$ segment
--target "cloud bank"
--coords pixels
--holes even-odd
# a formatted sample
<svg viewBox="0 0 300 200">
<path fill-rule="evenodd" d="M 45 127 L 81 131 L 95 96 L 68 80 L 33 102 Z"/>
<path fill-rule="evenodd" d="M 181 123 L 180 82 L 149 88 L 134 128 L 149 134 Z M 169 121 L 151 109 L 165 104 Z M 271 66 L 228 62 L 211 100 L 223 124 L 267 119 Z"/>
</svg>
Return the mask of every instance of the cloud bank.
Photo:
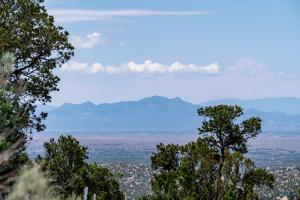
<svg viewBox="0 0 300 200">
<path fill-rule="evenodd" d="M 152 16 L 186 16 L 205 15 L 212 14 L 210 13 L 212 12 L 203 10 L 193 11 L 175 11 L 153 10 L 92 10 L 72 9 L 53 9 L 48 11 L 50 14 L 55 16 L 56 21 L 61 22 L 65 22 L 88 21 L 100 21 L 111 20 L 120 17 L 134 17 L 145 16 L 143 17 Z"/>
<path fill-rule="evenodd" d="M 218 63 L 214 63 L 204 66 L 198 66 L 194 64 L 181 64 L 180 62 L 176 62 L 170 65 L 166 65 L 148 60 L 143 63 L 139 64 L 132 61 L 129 62 L 120 66 L 104 66 L 100 63 L 86 64 L 88 63 L 82 63 L 74 61 L 64 64 L 61 69 L 63 71 L 80 71 L 89 73 L 94 74 L 100 73 L 113 75 L 116 74 L 183 74 L 189 73 L 204 74 L 218 74 L 220 71 L 220 67 Z"/>
<path fill-rule="evenodd" d="M 260 78 L 262 79 L 270 77 L 276 77 L 283 76 L 282 73 L 278 74 L 275 74 L 269 71 L 267 67 L 263 64 L 251 58 L 244 57 L 239 60 L 233 66 L 225 68 L 222 71 L 218 62 L 213 63 L 203 66 L 192 64 L 185 64 L 178 62 L 178 61 L 168 65 L 157 62 L 153 62 L 152 60 L 146 60 L 142 63 L 137 63 L 133 61 L 128 62 L 118 66 L 110 66 L 112 65 L 105 66 L 101 63 L 97 62 L 91 64 L 82 62 L 72 61 L 67 63 L 62 66 L 61 70 L 63 71 L 82 72 L 92 74 L 106 74 L 110 75 L 127 74 L 146 74 L 153 75 L 158 74 L 162 75 L 167 74 L 200 74 L 213 75 L 220 74 L 224 77 L 227 77 L 231 79 L 235 79 L 239 78 L 243 79 L 254 78 Z"/>
<path fill-rule="evenodd" d="M 147 72 L 140 73 L 126 71 L 124 75 L 119 75 L 121 70 L 119 68 L 111 67 L 107 68 L 99 63 L 90 64 L 82 63 L 67 64 L 70 66 L 65 66 L 64 70 L 72 70 L 78 72 L 65 72 L 61 73 L 62 78 L 61 93 L 55 96 L 61 104 L 72 99 L 73 102 L 82 102 L 88 99 L 97 102 L 111 102 L 138 99 L 147 96 L 160 95 L 170 97 L 175 97 L 179 96 L 184 99 L 196 103 L 213 99 L 236 98 L 248 99 L 272 97 L 292 96 L 299 97 L 299 92 L 300 76 L 295 73 L 295 78 L 291 78 L 288 74 L 278 73 L 259 61 L 252 58 L 244 57 L 231 64 L 225 65 L 218 69 L 219 73 L 215 75 L 209 75 L 198 72 L 188 72 L 187 76 L 182 75 L 183 72 L 165 72 L 165 74 L 158 74 L 142 75 Z M 128 66 L 128 63 L 119 66 Z M 144 65 L 145 61 L 140 64 L 134 63 L 140 65 Z M 173 64 L 164 66 L 170 67 Z M 103 75 L 108 73 L 112 75 Z M 80 76 L 80 81 L 77 80 Z"/>
</svg>

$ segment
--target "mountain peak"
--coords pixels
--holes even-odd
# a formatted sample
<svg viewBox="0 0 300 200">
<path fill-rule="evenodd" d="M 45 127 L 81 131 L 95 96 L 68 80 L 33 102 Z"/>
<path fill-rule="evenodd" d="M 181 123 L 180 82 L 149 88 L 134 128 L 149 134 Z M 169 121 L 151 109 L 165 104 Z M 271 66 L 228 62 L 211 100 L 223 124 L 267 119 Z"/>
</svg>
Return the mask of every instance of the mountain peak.
<svg viewBox="0 0 300 200">
<path fill-rule="evenodd" d="M 162 96 L 156 95 L 155 96 L 147 97 L 140 100 L 141 101 L 167 101 L 171 99 Z"/>
<path fill-rule="evenodd" d="M 95 104 L 93 102 L 87 101 L 85 102 L 84 102 L 81 104 L 79 105 L 86 106 L 95 106 Z"/>
<path fill-rule="evenodd" d="M 154 95 L 156 96 L 147 97 L 140 100 L 141 101 L 146 101 L 144 100 L 149 101 L 147 100 L 156 101 L 174 101 L 172 100 L 179 101 L 184 101 L 179 97 L 171 98 L 163 97 L 165 96 Z"/>
<path fill-rule="evenodd" d="M 96 105 L 92 102 L 88 101 L 81 103 L 78 104 L 74 103 L 65 103 L 61 105 L 61 107 L 70 106 L 82 106 L 80 105 L 85 106 L 94 106 Z"/>
<path fill-rule="evenodd" d="M 176 97 L 171 100 L 179 101 L 177 102 L 182 101 L 183 101 L 180 97 Z"/>
</svg>

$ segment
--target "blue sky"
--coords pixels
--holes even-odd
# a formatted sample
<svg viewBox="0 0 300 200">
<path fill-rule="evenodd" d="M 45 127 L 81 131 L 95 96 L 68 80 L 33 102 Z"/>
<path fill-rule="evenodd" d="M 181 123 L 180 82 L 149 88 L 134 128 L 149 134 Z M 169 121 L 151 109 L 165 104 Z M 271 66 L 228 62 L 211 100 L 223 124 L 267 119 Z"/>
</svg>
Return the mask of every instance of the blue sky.
<svg viewBox="0 0 300 200">
<path fill-rule="evenodd" d="M 174 0 L 112 0 L 108 1 L 84 0 L 48 0 L 46 6 L 50 13 L 56 17 L 56 23 L 63 26 L 71 35 L 70 40 L 76 47 L 76 56 L 67 64 L 57 71 L 62 80 L 60 84 L 61 92 L 53 94 L 54 98 L 53 104 L 61 104 L 65 102 L 79 103 L 86 101 L 91 101 L 97 103 L 139 99 L 147 96 L 158 95 L 170 97 L 180 97 L 188 101 L 196 103 L 208 100 L 224 98 L 236 98 L 249 99 L 285 96 L 300 97 L 300 1 L 294 0 L 254 0 L 250 1 Z"/>
</svg>

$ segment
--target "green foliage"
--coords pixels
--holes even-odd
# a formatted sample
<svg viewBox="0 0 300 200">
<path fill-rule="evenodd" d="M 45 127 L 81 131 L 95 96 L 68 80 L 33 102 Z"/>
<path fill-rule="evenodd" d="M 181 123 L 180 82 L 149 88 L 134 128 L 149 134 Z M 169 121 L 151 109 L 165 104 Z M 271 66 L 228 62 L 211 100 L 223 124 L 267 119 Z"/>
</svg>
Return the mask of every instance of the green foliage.
<svg viewBox="0 0 300 200">
<path fill-rule="evenodd" d="M 157 145 L 157 147 L 159 153 L 151 158 L 152 168 L 156 170 L 160 169 L 162 171 L 168 171 L 175 170 L 178 166 L 178 161 L 177 157 L 178 157 L 179 146 L 177 145 L 170 144 L 166 146 L 162 144 Z"/>
<path fill-rule="evenodd" d="M 218 106 L 202 108 L 198 110 L 199 115 L 205 118 L 200 130 L 200 138 L 196 141 L 182 146 L 171 144 L 167 145 L 159 144 L 156 151 L 151 158 L 154 173 L 152 182 L 153 196 L 143 197 L 143 199 L 171 200 L 192 199 L 214 199 L 231 200 L 251 200 L 258 199 L 258 195 L 254 191 L 254 186 L 267 186 L 271 187 L 274 181 L 274 177 L 263 169 L 258 169 L 251 160 L 244 158 L 244 155 L 247 151 L 247 141 L 251 138 L 256 137 L 261 131 L 261 120 L 258 118 L 251 118 L 241 122 L 240 124 L 235 123 L 243 113 L 241 108 L 237 106 L 220 105 Z"/>
<path fill-rule="evenodd" d="M 124 199 L 124 194 L 120 191 L 118 182 L 116 180 L 109 170 L 97 164 L 89 164 L 84 168 L 83 179 L 84 180 L 83 185 L 79 188 L 84 188 L 82 187 L 87 186 L 89 189 L 89 199 L 92 199 L 94 193 L 95 195 L 96 193 L 97 200 L 120 200 Z"/>
<path fill-rule="evenodd" d="M 9 85 L 11 91 L 18 87 L 22 82 L 23 88 L 18 95 L 18 102 L 20 107 L 26 107 L 30 120 L 28 120 L 27 131 L 36 130 L 41 131 L 46 128 L 41 122 L 48 115 L 45 113 L 35 114 L 36 103 L 48 103 L 51 99 L 50 92 L 58 90 L 57 86 L 59 79 L 53 72 L 53 70 L 69 60 L 73 54 L 73 47 L 68 41 L 68 33 L 54 24 L 54 18 L 48 14 L 46 10 L 42 4 L 43 0 L 0 0 L 0 52 L 9 52 L 13 54 L 15 59 L 9 78 Z"/>
<path fill-rule="evenodd" d="M 83 188 L 78 189 L 77 186 L 78 184 L 83 182 L 81 175 L 84 168 L 86 164 L 84 160 L 88 158 L 87 153 L 87 148 L 80 145 L 78 141 L 74 137 L 70 136 L 61 136 L 56 142 L 52 137 L 49 142 L 44 143 L 45 155 L 43 159 L 40 155 L 37 159 L 37 162 L 41 164 L 43 170 L 46 171 L 51 178 L 51 182 L 61 194 L 68 195 L 72 194 L 72 192 L 82 192 Z"/>
<path fill-rule="evenodd" d="M 56 142 L 53 138 L 44 144 L 45 152 L 45 157 L 39 156 L 36 161 L 42 166 L 43 171 L 45 171 L 49 177 L 51 185 L 53 185 L 56 191 L 60 193 L 64 197 L 68 196 L 74 193 L 81 196 L 85 187 L 89 187 L 89 195 L 91 198 L 93 194 L 96 194 L 97 199 L 114 200 L 124 199 L 124 194 L 120 192 L 118 183 L 108 169 L 102 167 L 96 164 L 89 164 L 84 161 L 88 158 L 87 153 L 87 148 L 80 145 L 78 141 L 73 136 L 60 136 Z"/>
<path fill-rule="evenodd" d="M 274 178 L 274 177 L 265 170 L 263 169 L 252 169 L 246 173 L 243 178 L 243 182 L 246 186 L 247 185 L 252 188 L 256 185 L 257 186 L 261 186 L 265 185 L 271 187 L 273 186 Z"/>
<path fill-rule="evenodd" d="M 216 176 L 217 172 L 215 166 L 216 163 L 214 151 L 208 147 L 208 145 L 201 140 L 181 146 L 169 145 L 166 146 L 158 145 L 158 152 L 152 156 L 152 166 L 155 171 L 152 183 L 152 188 L 154 192 L 153 199 L 209 199 L 213 195 L 208 188 L 212 188 L 214 183 L 212 177 Z M 173 168 L 166 168 L 165 167 L 164 158 L 168 153 L 168 150 L 173 159 L 171 163 L 177 163 Z"/>
<path fill-rule="evenodd" d="M 57 85 L 59 78 L 53 74 L 53 69 L 60 66 L 64 62 L 68 61 L 73 54 L 73 47 L 68 41 L 68 33 L 64 31 L 62 27 L 55 26 L 53 17 L 49 15 L 42 4 L 43 0 L 0 0 L 0 52 L 10 52 L 14 54 L 16 58 L 11 83 L 13 84 L 25 79 L 27 86 L 26 96 L 30 98 L 30 102 L 38 101 L 46 102 L 51 100 L 50 92 L 57 90 Z"/>
<path fill-rule="evenodd" d="M 239 125 L 236 121 L 239 117 L 243 115 L 243 111 L 241 107 L 237 106 L 221 105 L 199 108 L 198 110 L 198 114 L 205 119 L 199 131 L 200 137 L 204 138 L 213 146 L 219 149 L 220 153 L 224 156 L 225 149 L 241 152 L 239 153 L 247 153 L 247 141 L 251 138 L 256 137 L 261 131 L 261 118 L 253 117 L 241 122 Z"/>
<path fill-rule="evenodd" d="M 31 133 L 33 130 L 40 131 L 46 129 L 41 120 L 46 118 L 46 113 L 35 114 L 36 102 L 45 103 L 51 100 L 50 92 L 58 90 L 57 85 L 59 78 L 53 74 L 53 70 L 69 60 L 73 53 L 73 48 L 68 41 L 68 33 L 63 31 L 62 27 L 57 27 L 54 23 L 54 18 L 48 14 L 46 10 L 42 5 L 42 0 L 1 0 L 0 3 L 0 135 L 0 148 L 1 152 L 0 173 L 0 192 L 6 193 L 14 179 L 20 166 L 28 162 L 28 158 L 25 152 L 25 146 L 27 139 L 27 133 Z"/>
</svg>

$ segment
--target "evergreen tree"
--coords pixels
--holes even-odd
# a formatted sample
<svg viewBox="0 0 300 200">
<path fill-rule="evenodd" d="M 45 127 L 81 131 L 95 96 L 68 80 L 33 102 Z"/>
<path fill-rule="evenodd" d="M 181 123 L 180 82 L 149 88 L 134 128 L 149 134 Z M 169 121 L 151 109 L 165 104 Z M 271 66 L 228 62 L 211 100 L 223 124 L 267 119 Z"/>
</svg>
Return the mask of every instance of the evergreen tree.
<svg viewBox="0 0 300 200">
<path fill-rule="evenodd" d="M 64 197 L 66 197 L 74 193 L 81 196 L 85 187 L 89 187 L 89 193 L 90 197 L 96 193 L 97 199 L 114 200 L 124 199 L 124 195 L 119 189 L 119 185 L 112 174 L 107 169 L 95 164 L 89 164 L 84 161 L 88 159 L 87 152 L 87 148 L 80 145 L 78 140 L 71 136 L 60 136 L 56 141 L 52 139 L 44 144 L 45 156 L 38 156 L 37 161 L 42 167 L 42 169 L 48 176 L 51 184 L 55 189 L 58 192 Z"/>
<path fill-rule="evenodd" d="M 38 156 L 37 161 L 42 167 L 42 170 L 45 171 L 50 178 L 50 183 L 54 186 L 57 191 L 65 196 L 72 194 L 73 191 L 79 193 L 83 191 L 83 188 L 76 187 L 83 181 L 81 175 L 86 164 L 84 160 L 88 158 L 87 153 L 87 148 L 80 145 L 78 141 L 74 137 L 70 136 L 60 136 L 56 142 L 53 138 L 48 142 L 44 143 L 45 157 Z"/>
<path fill-rule="evenodd" d="M 51 100 L 50 92 L 58 90 L 57 85 L 59 78 L 53 74 L 53 70 L 70 59 L 73 54 L 73 47 L 68 41 L 68 34 L 62 27 L 54 25 L 54 18 L 50 15 L 42 4 L 44 0 L 0 0 L 0 52 L 11 52 L 15 57 L 14 69 L 13 69 L 10 82 L 12 85 L 17 83 L 22 80 L 25 80 L 27 84 L 26 90 L 24 93 L 23 100 L 27 102 L 33 103 L 37 101 L 43 102 L 47 102 Z"/>
<path fill-rule="evenodd" d="M 27 139 L 27 135 L 33 131 L 42 131 L 46 127 L 42 124 L 42 120 L 46 118 L 46 113 L 35 114 L 36 103 L 46 103 L 51 101 L 50 92 L 58 90 L 57 85 L 59 78 L 53 74 L 53 70 L 69 60 L 73 53 L 73 47 L 68 41 L 68 33 L 64 31 L 62 27 L 59 27 L 54 24 L 54 18 L 48 14 L 43 5 L 41 0 L 0 0 L 0 53 L 1 61 L 0 69 L 2 70 L 0 74 L 0 103 L 1 133 L 0 149 L 5 158 L 5 162 L 0 163 L 0 192 L 7 192 L 16 174 L 18 168 L 28 161 L 28 157 L 25 153 L 25 146 Z M 7 55 L 3 52 L 11 52 Z"/>
<path fill-rule="evenodd" d="M 81 186 L 78 188 L 84 188 L 85 186 L 88 187 L 89 194 L 89 198 L 87 199 L 92 199 L 94 194 L 96 195 L 96 199 L 99 200 L 120 200 L 124 199 L 124 195 L 120 190 L 119 184 L 112 173 L 106 168 L 103 167 L 95 163 L 94 164 L 90 164 L 86 165 L 83 171 L 82 177 L 83 181 Z"/>
<path fill-rule="evenodd" d="M 225 151 L 229 150 L 238 152 L 242 154 L 247 153 L 247 141 L 252 138 L 256 137 L 261 131 L 261 119 L 256 117 L 251 118 L 243 121 L 239 124 L 234 122 L 243 115 L 243 111 L 241 107 L 237 106 L 220 105 L 216 106 L 212 106 L 198 109 L 198 114 L 205 119 L 199 131 L 200 137 L 206 140 L 210 146 L 214 147 L 218 150 L 220 157 L 220 169 L 222 169 L 222 166 L 225 159 Z"/>
<path fill-rule="evenodd" d="M 253 200 L 258 198 L 254 188 L 258 186 L 266 186 L 271 187 L 274 181 L 274 177 L 263 169 L 256 168 L 254 164 L 250 159 L 246 159 L 244 155 L 247 151 L 247 141 L 251 138 L 256 137 L 261 131 L 261 120 L 258 118 L 250 118 L 239 123 L 236 122 L 243 113 L 242 109 L 237 106 L 220 105 L 211 107 L 202 108 L 198 110 L 199 115 L 204 117 L 203 125 L 199 129 L 200 136 L 198 140 L 182 146 L 170 144 L 166 146 L 162 144 L 157 146 L 157 151 L 151 158 L 152 167 L 154 171 L 152 183 L 153 195 L 144 198 L 142 199 L 173 200 L 189 199 L 236 200 Z"/>
<path fill-rule="evenodd" d="M 37 130 L 42 131 L 46 127 L 42 124 L 42 120 L 46 118 L 46 113 L 35 114 L 36 103 L 46 103 L 51 101 L 50 92 L 58 90 L 57 85 L 60 79 L 53 74 L 53 70 L 69 60 L 73 54 L 73 47 L 68 41 L 68 33 L 61 27 L 55 25 L 53 17 L 48 14 L 45 8 L 42 4 L 43 0 L 0 0 L 0 52 L 10 52 L 15 56 L 15 60 L 12 71 L 10 74 L 8 86 L 15 88 L 21 81 L 27 85 L 19 95 L 19 100 L 20 106 L 26 106 L 29 110 L 29 115 L 30 119 L 28 122 L 27 131 Z"/>
</svg>

